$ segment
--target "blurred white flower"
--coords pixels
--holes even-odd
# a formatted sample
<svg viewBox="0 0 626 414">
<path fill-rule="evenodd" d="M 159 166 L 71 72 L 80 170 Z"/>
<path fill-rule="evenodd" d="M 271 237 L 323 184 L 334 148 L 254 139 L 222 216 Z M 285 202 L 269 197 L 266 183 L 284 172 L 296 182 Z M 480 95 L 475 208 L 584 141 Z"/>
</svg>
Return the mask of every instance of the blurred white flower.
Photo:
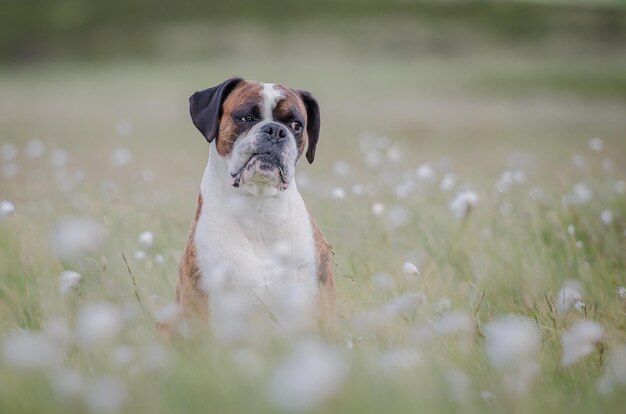
<svg viewBox="0 0 626 414">
<path fill-rule="evenodd" d="M 609 355 L 606 362 L 603 375 L 598 382 L 598 389 L 601 393 L 606 395 L 613 391 L 616 386 L 621 387 L 626 387 L 626 345 L 619 345 L 612 350 Z"/>
<path fill-rule="evenodd" d="M 59 280 L 59 293 L 64 294 L 69 292 L 69 291 L 77 288 L 83 276 L 79 273 L 71 270 L 66 270 L 61 273 Z"/>
<path fill-rule="evenodd" d="M 147 255 L 143 250 L 138 249 L 133 252 L 133 256 L 134 260 L 139 261 L 137 262 L 145 260 Z"/>
<path fill-rule="evenodd" d="M 150 231 L 144 231 L 139 235 L 138 240 L 140 244 L 144 249 L 145 250 L 149 249 L 153 244 L 154 242 L 154 234 Z"/>
<path fill-rule="evenodd" d="M 6 363 L 16 368 L 25 369 L 37 369 L 53 367 L 59 365 L 64 355 L 64 351 L 52 340 L 46 335 L 40 332 L 20 329 L 14 329 L 5 336 L 3 341 L 2 352 L 3 357 Z"/>
<path fill-rule="evenodd" d="M 59 168 L 64 167 L 69 159 L 69 155 L 67 151 L 63 149 L 59 148 L 52 150 L 49 156 L 50 160 L 53 166 Z"/>
<path fill-rule="evenodd" d="M 19 152 L 18 148 L 15 144 L 11 143 L 6 143 L 0 148 L 0 152 L 2 156 L 2 158 L 6 161 L 10 161 L 14 160 L 17 156 Z"/>
<path fill-rule="evenodd" d="M 388 302 L 384 307 L 384 312 L 388 315 L 400 315 L 410 317 L 416 312 L 419 307 L 427 302 L 427 298 L 424 292 L 415 292 L 405 293 L 395 297 Z"/>
<path fill-rule="evenodd" d="M 337 160 L 333 165 L 333 170 L 336 174 L 340 176 L 344 176 L 348 174 L 350 171 L 350 167 L 348 163 L 344 161 L 340 160 Z"/>
<path fill-rule="evenodd" d="M 470 190 L 462 190 L 457 192 L 453 199 L 449 203 L 448 207 L 450 211 L 456 218 L 461 219 L 466 218 L 471 211 L 477 204 L 479 199 L 478 194 Z"/>
<path fill-rule="evenodd" d="M 456 183 L 456 177 L 454 174 L 448 173 L 442 179 L 440 183 L 440 189 L 444 191 L 451 191 L 454 187 Z"/>
<path fill-rule="evenodd" d="M 559 291 L 555 299 L 555 304 L 556 310 L 558 315 L 562 316 L 578 302 L 582 301 L 582 286 L 579 281 L 573 280 L 566 280 L 563 285 Z"/>
<path fill-rule="evenodd" d="M 73 259 L 98 250 L 106 239 L 106 230 L 101 224 L 92 218 L 84 217 L 69 217 L 58 220 L 51 232 L 49 240 L 51 248 L 55 255 L 59 258 L 63 260 Z"/>
<path fill-rule="evenodd" d="M 356 183 L 351 187 L 352 194 L 359 196 L 363 196 L 365 193 L 365 188 L 362 184 Z"/>
<path fill-rule="evenodd" d="M 387 150 L 387 157 L 391 162 L 395 163 L 399 162 L 402 158 L 403 154 L 401 150 L 398 146 L 394 145 Z"/>
<path fill-rule="evenodd" d="M 346 197 L 346 193 L 344 189 L 340 187 L 335 187 L 334 189 L 333 187 L 331 194 L 334 199 L 339 200 L 344 200 Z"/>
<path fill-rule="evenodd" d="M 603 224 L 610 225 L 613 220 L 613 214 L 611 210 L 609 209 L 605 209 L 601 212 L 600 217 L 601 221 Z"/>
<path fill-rule="evenodd" d="M 122 326 L 122 313 L 118 307 L 108 302 L 93 302 L 82 305 L 78 313 L 76 320 L 75 332 L 78 345 L 87 349 L 92 349 L 110 344 L 117 336 Z"/>
<path fill-rule="evenodd" d="M 118 167 L 126 165 L 130 163 L 132 159 L 132 154 L 130 150 L 126 147 L 119 147 L 114 149 L 111 155 L 111 165 Z"/>
<path fill-rule="evenodd" d="M 80 372 L 65 368 L 59 368 L 49 373 L 49 380 L 53 391 L 56 397 L 60 399 L 76 398 L 80 396 L 84 388 L 84 380 Z"/>
<path fill-rule="evenodd" d="M 622 299 L 626 300 L 626 288 L 622 286 L 618 286 L 616 290 L 619 297 Z"/>
<path fill-rule="evenodd" d="M 133 126 L 131 122 L 125 119 L 121 119 L 116 122 L 115 126 L 115 130 L 118 135 L 123 136 L 127 136 L 132 132 Z"/>
<path fill-rule="evenodd" d="M 414 369 L 423 363 L 423 357 L 418 350 L 410 348 L 395 348 L 381 352 L 378 358 L 378 368 L 387 374 L 395 374 L 401 371 Z"/>
<path fill-rule="evenodd" d="M 176 322 L 181 310 L 179 304 L 175 302 L 171 302 L 156 310 L 154 316 L 156 321 L 162 323 L 168 323 L 170 324 Z"/>
<path fill-rule="evenodd" d="M 279 363 L 270 377 L 269 394 L 271 401 L 281 409 L 288 411 L 306 411 L 318 407 L 336 394 L 340 393 L 349 371 L 349 365 L 338 350 L 313 339 L 302 341 L 296 344 L 290 354 Z"/>
<path fill-rule="evenodd" d="M 159 266 L 163 266 L 165 263 L 165 259 L 163 255 L 161 254 L 156 254 L 153 259 L 155 263 L 159 265 Z"/>
<path fill-rule="evenodd" d="M 501 373 L 504 386 L 508 391 L 514 394 L 525 394 L 529 389 L 533 379 L 541 371 L 537 360 L 541 347 L 541 334 L 535 322 L 531 319 L 515 315 L 508 315 L 499 317 L 486 324 L 484 328 L 485 338 L 485 348 L 488 361 L 493 367 Z"/>
<path fill-rule="evenodd" d="M 405 262 L 402 267 L 402 271 L 405 276 L 420 276 L 420 272 L 419 270 L 413 263 L 409 262 Z"/>
<path fill-rule="evenodd" d="M 385 205 L 379 202 L 376 202 L 372 204 L 372 214 L 376 216 L 381 216 L 383 215 L 385 211 Z"/>
<path fill-rule="evenodd" d="M 28 141 L 25 147 L 25 152 L 27 157 L 31 159 L 39 158 L 44 155 L 46 148 L 44 142 L 40 139 L 35 138 Z"/>
<path fill-rule="evenodd" d="M 122 383 L 120 379 L 109 375 L 102 375 L 88 380 L 86 385 L 85 396 L 85 402 L 89 409 L 94 412 L 114 412 L 119 411 L 128 398 L 126 385 Z"/>
<path fill-rule="evenodd" d="M 393 278 L 389 275 L 383 272 L 375 272 L 371 277 L 371 282 L 374 287 L 378 290 L 383 291 L 388 291 L 394 289 L 396 284 Z"/>
<path fill-rule="evenodd" d="M 434 312 L 438 314 L 441 314 L 451 309 L 452 304 L 450 300 L 446 297 L 443 297 L 436 302 L 434 303 L 433 308 Z"/>
<path fill-rule="evenodd" d="M 590 200 L 593 196 L 593 191 L 585 184 L 581 182 L 575 184 L 570 197 L 569 200 L 576 204 L 581 204 L 586 202 Z"/>
<path fill-rule="evenodd" d="M 420 166 L 416 169 L 416 176 L 419 180 L 428 181 L 433 181 L 436 177 L 435 171 L 429 163 L 427 163 Z"/>
<path fill-rule="evenodd" d="M 604 147 L 604 143 L 602 139 L 597 137 L 595 137 L 590 139 L 588 145 L 591 150 L 596 151 L 602 151 Z"/>
<path fill-rule="evenodd" d="M 0 219 L 3 219 L 15 213 L 15 207 L 13 203 L 7 200 L 3 200 L 1 201 L 0 202 Z"/>
<path fill-rule="evenodd" d="M 626 191 L 626 182 L 619 180 L 620 181 L 616 181 L 614 185 L 614 191 L 619 194 L 624 194 Z"/>
<path fill-rule="evenodd" d="M 569 224 L 567 228 L 568 234 L 572 236 L 575 236 L 575 228 L 573 224 Z"/>
<path fill-rule="evenodd" d="M 562 366 L 569 366 L 591 353 L 594 349 L 596 344 L 602 342 L 605 336 L 604 328 L 599 323 L 587 320 L 576 320 L 569 329 L 561 334 L 562 355 L 561 362 Z"/>
</svg>

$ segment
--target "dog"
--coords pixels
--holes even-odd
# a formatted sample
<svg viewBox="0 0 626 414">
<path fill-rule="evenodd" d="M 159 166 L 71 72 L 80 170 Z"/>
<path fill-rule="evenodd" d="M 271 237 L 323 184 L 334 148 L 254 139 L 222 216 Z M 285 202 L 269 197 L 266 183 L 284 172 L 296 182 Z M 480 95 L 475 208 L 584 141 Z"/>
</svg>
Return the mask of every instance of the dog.
<svg viewBox="0 0 626 414">
<path fill-rule="evenodd" d="M 331 248 L 314 222 L 296 186 L 295 167 L 304 155 L 310 164 L 314 159 L 320 131 L 320 110 L 317 102 L 309 92 L 292 89 L 282 85 L 231 78 L 218 85 L 195 93 L 188 99 L 192 122 L 209 143 L 209 158 L 201 183 L 196 212 L 179 266 L 179 275 L 176 288 L 176 301 L 185 316 L 196 315 L 203 319 L 211 318 L 213 305 L 233 292 L 244 292 L 265 305 L 272 301 L 272 294 L 284 290 L 285 286 L 297 287 L 297 295 L 289 300 L 303 301 L 317 322 L 333 319 L 336 289 Z"/>
</svg>

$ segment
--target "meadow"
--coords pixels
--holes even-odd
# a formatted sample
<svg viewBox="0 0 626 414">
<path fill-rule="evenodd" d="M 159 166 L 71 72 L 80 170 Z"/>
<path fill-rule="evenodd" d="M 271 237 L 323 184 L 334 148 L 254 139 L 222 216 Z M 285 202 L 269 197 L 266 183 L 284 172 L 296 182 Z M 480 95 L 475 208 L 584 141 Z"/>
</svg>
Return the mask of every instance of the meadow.
<svg viewBox="0 0 626 414">
<path fill-rule="evenodd" d="M 79 62 L 62 60 L 33 66 L 6 66 L 0 69 L 0 367 L 0 413 L 133 412 L 477 412 L 621 412 L 626 404 L 626 88 L 624 51 L 556 39 L 543 46 L 512 47 L 469 36 L 455 44 L 429 45 L 415 51 L 401 41 L 414 35 L 409 22 L 399 23 L 391 30 L 356 25 L 367 39 L 356 45 L 348 35 L 340 42 L 313 25 L 288 37 L 247 25 L 216 58 L 160 58 Z M 233 74 L 310 90 L 322 108 L 322 131 L 315 163 L 298 165 L 297 185 L 318 225 L 334 248 L 338 290 L 338 333 L 288 334 L 261 339 L 239 332 L 236 340 L 222 340 L 206 329 L 192 329 L 170 342 L 160 340 L 154 322 L 170 318 L 178 263 L 192 217 L 209 147 L 189 120 L 187 99 L 193 92 L 216 84 Z M 170 30 L 163 47 L 176 47 L 177 30 Z"/>
</svg>

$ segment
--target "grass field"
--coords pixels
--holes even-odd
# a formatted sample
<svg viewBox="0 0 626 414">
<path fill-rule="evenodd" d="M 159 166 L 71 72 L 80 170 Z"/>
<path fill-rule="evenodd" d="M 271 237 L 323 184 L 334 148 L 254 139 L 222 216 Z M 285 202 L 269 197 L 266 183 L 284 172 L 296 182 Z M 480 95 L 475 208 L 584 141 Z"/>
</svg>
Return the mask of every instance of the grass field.
<svg viewBox="0 0 626 414">
<path fill-rule="evenodd" d="M 623 51 L 554 53 L 549 49 L 470 48 L 470 53 L 439 54 L 428 52 L 405 55 L 376 46 L 326 48 L 327 41 L 306 52 L 296 37 L 284 42 L 253 31 L 243 35 L 239 52 L 213 60 L 124 61 L 80 63 L 60 62 L 38 66 L 0 68 L 0 200 L 10 200 L 16 210 L 0 219 L 0 413 L 111 411 L 130 412 L 271 412 L 307 409 L 316 412 L 623 412 L 626 396 L 626 301 L 616 290 L 626 284 L 626 56 Z M 187 97 L 195 90 L 211 86 L 234 74 L 310 90 L 322 107 L 322 133 L 314 165 L 299 164 L 298 186 L 317 223 L 335 249 L 340 334 L 222 343 L 206 331 L 192 332 L 188 338 L 164 344 L 156 337 L 154 323 L 172 301 L 179 259 L 192 217 L 209 148 L 188 119 Z M 55 232 L 69 217 L 85 219 L 100 237 L 89 252 L 64 255 Z M 62 294 L 61 271 L 77 271 L 83 278 Z M 465 194 L 456 217 L 451 203 L 463 189 Z M 598 322 L 603 329 L 575 324 L 582 319 Z M 151 231 L 155 242 L 138 241 L 143 231 Z M 564 367 L 563 356 L 585 355 Z M 407 261 L 419 268 L 419 277 L 404 266 Z M 528 319 L 498 319 L 512 313 Z M 271 60 L 277 44 L 285 47 Z"/>
</svg>

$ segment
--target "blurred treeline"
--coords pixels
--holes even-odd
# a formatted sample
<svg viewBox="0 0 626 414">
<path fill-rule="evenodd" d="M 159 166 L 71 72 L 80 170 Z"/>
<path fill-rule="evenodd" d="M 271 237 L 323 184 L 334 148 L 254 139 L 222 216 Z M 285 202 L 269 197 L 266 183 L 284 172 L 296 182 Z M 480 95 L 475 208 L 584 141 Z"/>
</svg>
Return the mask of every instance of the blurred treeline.
<svg viewBox="0 0 626 414">
<path fill-rule="evenodd" d="M 363 36 L 349 30 L 350 22 L 359 21 L 362 27 L 378 26 L 381 18 L 387 30 L 393 30 L 393 19 L 397 18 L 412 22 L 417 30 L 424 28 L 443 35 L 448 31 L 470 30 L 507 44 L 540 42 L 558 35 L 574 44 L 581 42 L 615 49 L 626 45 L 626 1 L 488 1 L 334 0 L 264 0 L 260 1 L 238 0 L 196 0 L 178 1 L 156 0 L 2 0 L 0 16 L 0 62 L 29 62 L 54 59 L 96 59 L 118 57 L 148 57 L 161 55 L 170 51 L 177 54 L 217 53 L 221 50 L 216 44 L 229 36 L 228 24 L 259 26 L 277 35 L 306 22 L 315 22 L 321 33 L 327 28 L 352 37 L 357 41 Z"/>
</svg>

